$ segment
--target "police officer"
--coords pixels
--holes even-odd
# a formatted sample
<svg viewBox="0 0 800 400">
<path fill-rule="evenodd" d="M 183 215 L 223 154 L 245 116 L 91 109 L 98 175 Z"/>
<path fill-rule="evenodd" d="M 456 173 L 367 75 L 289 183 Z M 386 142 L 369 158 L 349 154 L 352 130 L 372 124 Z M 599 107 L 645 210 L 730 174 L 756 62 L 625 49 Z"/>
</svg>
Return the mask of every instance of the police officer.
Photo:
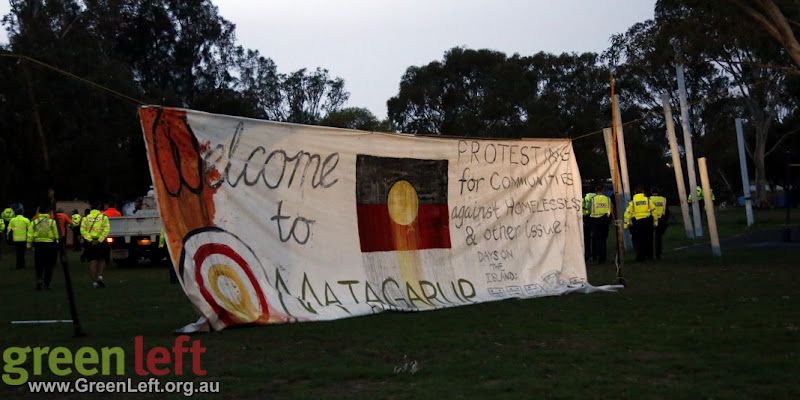
<svg viewBox="0 0 800 400">
<path fill-rule="evenodd" d="M 589 206 L 590 212 L 590 217 L 592 229 L 592 259 L 602 263 L 606 262 L 607 254 L 606 244 L 609 230 L 609 224 L 611 212 L 611 203 L 609 198 L 603 194 L 603 186 L 597 186 L 595 191 L 596 195 L 591 198 Z"/>
<path fill-rule="evenodd" d="M 657 224 L 657 220 L 653 218 L 653 211 L 655 207 L 650 200 L 644 193 L 644 188 L 639 184 L 635 190 L 635 194 L 631 202 L 629 203 L 624 216 L 624 228 L 630 228 L 634 247 L 636 254 L 636 261 L 641 262 L 649 259 L 653 259 L 653 228 Z"/>
<path fill-rule="evenodd" d="M 705 214 L 705 209 L 704 194 L 701 186 L 696 186 L 696 197 L 699 202 L 699 207 L 701 216 Z M 712 189 L 710 189 L 712 202 L 716 200 Z M 688 203 L 692 204 L 692 196 L 691 193 L 688 197 Z"/>
<path fill-rule="evenodd" d="M 10 207 L 6 207 L 0 214 L 0 218 L 2 218 L 5 227 L 7 228 L 9 225 L 10 220 L 16 216 L 14 210 Z M 10 244 L 14 243 L 13 242 L 11 237 L 7 237 L 7 242 Z"/>
<path fill-rule="evenodd" d="M 82 218 L 77 209 L 72 211 L 71 220 L 71 226 L 73 242 L 73 250 L 81 250 L 80 237 L 81 239 L 80 229 L 80 225 Z"/>
<path fill-rule="evenodd" d="M 96 203 L 92 205 L 92 209 L 83 219 L 81 225 L 81 234 L 84 239 L 86 248 L 85 257 L 89 262 L 89 267 L 93 288 L 104 288 L 103 274 L 110 251 L 110 247 L 106 241 L 110 229 L 108 217 L 99 210 L 100 205 Z"/>
<path fill-rule="evenodd" d="M 27 232 L 30 224 L 30 220 L 24 216 L 24 210 L 20 210 L 21 212 L 11 219 L 8 224 L 6 234 L 10 242 L 15 246 L 16 254 L 16 269 L 25 269 L 25 256 L 27 241 Z"/>
<path fill-rule="evenodd" d="M 51 290 L 50 285 L 52 278 L 52 271 L 55 266 L 57 258 L 59 242 L 59 233 L 56 221 L 50 217 L 51 206 L 49 202 L 44 202 L 40 207 L 38 216 L 32 221 L 28 228 L 27 241 L 27 247 L 34 249 L 34 258 L 36 273 L 36 290 L 41 290 L 43 286 L 47 290 Z"/>
<path fill-rule="evenodd" d="M 653 214 L 653 216 L 657 223 L 654 230 L 655 234 L 655 257 L 660 260 L 663 247 L 663 237 L 668 225 L 669 211 L 665 197 L 659 195 L 659 189 L 655 187 L 651 189 L 650 200 L 655 208 Z"/>
<path fill-rule="evenodd" d="M 586 194 L 584 198 L 582 207 L 583 211 L 583 225 L 585 257 L 585 260 L 587 260 L 592 256 L 591 245 L 592 242 L 591 237 L 592 228 L 591 223 L 589 204 L 590 200 L 597 194 L 595 193 L 591 192 Z"/>
</svg>

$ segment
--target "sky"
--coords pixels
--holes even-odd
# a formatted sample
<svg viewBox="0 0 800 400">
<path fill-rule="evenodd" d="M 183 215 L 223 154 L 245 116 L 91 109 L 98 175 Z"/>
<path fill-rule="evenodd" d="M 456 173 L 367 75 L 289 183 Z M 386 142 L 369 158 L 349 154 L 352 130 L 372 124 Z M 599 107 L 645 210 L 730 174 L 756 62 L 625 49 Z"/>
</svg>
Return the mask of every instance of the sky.
<svg viewBox="0 0 800 400">
<path fill-rule="evenodd" d="M 313 70 L 319 67 L 327 69 L 331 77 L 342 77 L 350 97 L 345 107 L 366 107 L 379 119 L 386 119 L 386 100 L 398 94 L 400 80 L 408 67 L 425 65 L 442 59 L 445 52 L 454 47 L 495 50 L 508 54 L 532 55 L 542 51 L 556 54 L 565 53 L 601 52 L 609 47 L 611 35 L 624 32 L 632 25 L 652 18 L 655 0 L 212 0 L 222 17 L 236 25 L 237 42 L 245 48 L 256 50 L 276 63 L 279 73 L 289 73 L 304 68 Z M 8 0 L 0 0 L 0 14 L 5 15 L 9 9 Z M 3 29 L 0 41 L 8 42 Z"/>
</svg>

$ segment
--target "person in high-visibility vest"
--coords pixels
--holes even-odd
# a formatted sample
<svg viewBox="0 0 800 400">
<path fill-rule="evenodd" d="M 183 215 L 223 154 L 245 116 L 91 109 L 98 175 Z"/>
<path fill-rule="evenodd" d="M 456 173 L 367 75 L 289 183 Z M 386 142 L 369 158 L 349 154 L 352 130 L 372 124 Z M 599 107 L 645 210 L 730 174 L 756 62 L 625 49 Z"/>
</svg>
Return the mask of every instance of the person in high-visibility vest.
<svg viewBox="0 0 800 400">
<path fill-rule="evenodd" d="M 668 209 L 666 198 L 660 195 L 658 188 L 652 188 L 651 193 L 650 200 L 655 207 L 653 212 L 653 216 L 657 223 L 657 225 L 654 230 L 655 234 L 655 258 L 660 260 L 663 248 L 663 237 L 668 226 L 669 214 L 669 207 Z"/>
<path fill-rule="evenodd" d="M 57 224 L 50 214 L 51 209 L 49 201 L 40 205 L 38 217 L 29 225 L 27 235 L 27 248 L 34 250 L 34 259 L 36 274 L 36 290 L 41 290 L 43 286 L 46 290 L 51 290 L 52 271 L 56 264 L 58 251 L 59 235 Z"/>
<path fill-rule="evenodd" d="M 72 231 L 73 243 L 73 250 L 81 250 L 81 244 L 80 225 L 82 218 L 77 209 L 73 209 L 71 216 L 71 222 L 70 226 Z"/>
<path fill-rule="evenodd" d="M 15 247 L 16 253 L 16 269 L 25 269 L 25 255 L 27 244 L 27 232 L 30 224 L 30 220 L 24 216 L 24 210 L 20 210 L 20 213 L 10 220 L 7 227 L 6 235 Z"/>
<path fill-rule="evenodd" d="M 92 281 L 92 286 L 96 288 L 104 288 L 103 272 L 111 249 L 106 241 L 110 229 L 108 217 L 98 209 L 99 205 L 93 203 L 93 209 L 83 219 L 81 225 L 81 234 L 87 244 L 84 255 L 85 259 L 89 261 L 89 268 Z"/>
<path fill-rule="evenodd" d="M 72 221 L 71 217 L 65 213 L 63 209 L 59 208 L 53 218 L 57 223 L 58 230 L 59 234 L 59 242 L 60 246 L 66 246 L 66 242 L 67 228 L 71 225 Z"/>
<path fill-rule="evenodd" d="M 591 198 L 589 206 L 590 212 L 589 216 L 591 221 L 592 229 L 592 260 L 596 259 L 600 263 L 605 263 L 607 256 L 607 240 L 609 232 L 609 224 L 611 212 L 611 202 L 609 198 L 604 195 L 603 186 L 597 186 L 595 191 L 596 195 Z"/>
<path fill-rule="evenodd" d="M 7 207 L 0 213 L 0 217 L 3 219 L 5 224 L 7 225 L 10 220 L 16 216 L 15 212 L 14 211 L 11 207 Z"/>
<path fill-rule="evenodd" d="M 116 206 L 112 205 L 108 207 L 107 208 L 104 212 L 105 215 L 110 218 L 119 217 L 123 216 L 122 215 L 115 207 Z"/>
<path fill-rule="evenodd" d="M 10 220 L 16 216 L 15 212 L 14 211 L 11 207 L 6 207 L 0 214 L 0 218 L 3 220 L 5 228 L 3 229 L 6 229 L 9 225 Z M 13 244 L 12 238 L 7 236 L 7 241 L 9 244 Z"/>
<path fill-rule="evenodd" d="M 644 193 L 644 188 L 641 186 L 637 186 L 632 201 L 629 203 L 624 216 L 624 228 L 630 228 L 633 243 L 636 254 L 636 261 L 641 262 L 649 259 L 653 259 L 653 231 L 654 227 L 657 223 L 652 214 L 655 207 L 650 200 Z"/>
<path fill-rule="evenodd" d="M 591 198 L 595 196 L 595 193 L 591 192 L 585 195 L 583 201 L 582 207 L 583 211 L 583 225 L 584 240 L 585 260 L 589 260 L 592 255 L 591 244 L 591 233 L 592 229 L 591 224 L 591 220 L 589 216 L 589 203 Z"/>
<path fill-rule="evenodd" d="M 696 198 L 698 199 L 700 212 L 701 216 L 705 214 L 705 203 L 704 199 L 705 199 L 703 191 L 701 186 L 696 186 Z M 712 202 L 716 200 L 712 189 L 710 189 Z M 692 204 L 692 196 L 693 195 L 689 194 L 688 199 L 688 203 Z"/>
</svg>

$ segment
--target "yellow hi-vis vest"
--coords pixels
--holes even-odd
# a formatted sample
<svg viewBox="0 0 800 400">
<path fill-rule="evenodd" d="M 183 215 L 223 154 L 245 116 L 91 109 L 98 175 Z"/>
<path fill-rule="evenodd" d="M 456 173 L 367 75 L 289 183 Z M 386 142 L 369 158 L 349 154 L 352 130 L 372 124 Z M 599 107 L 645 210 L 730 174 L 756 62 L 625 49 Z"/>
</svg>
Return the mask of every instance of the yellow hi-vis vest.
<svg viewBox="0 0 800 400">
<path fill-rule="evenodd" d="M 87 241 L 97 240 L 101 242 L 105 240 L 109 233 L 110 227 L 108 217 L 98 210 L 92 210 L 82 221 L 80 230 L 83 237 Z"/>
<path fill-rule="evenodd" d="M 653 218 L 659 219 L 665 214 L 666 204 L 666 200 L 664 196 L 654 195 L 649 198 L 655 207 L 653 214 Z"/>
<path fill-rule="evenodd" d="M 655 207 L 649 199 L 642 193 L 636 193 L 625 211 L 624 220 L 624 226 L 626 229 L 631 218 L 633 218 L 637 220 L 646 218 L 651 216 Z M 657 219 L 653 218 L 654 225 L 657 225 Z"/>
<path fill-rule="evenodd" d="M 590 218 L 599 218 L 603 216 L 609 216 L 611 213 L 610 205 L 610 201 L 608 197 L 599 193 L 590 200 Z"/>
<path fill-rule="evenodd" d="M 7 224 L 10 220 L 16 216 L 14 210 L 9 207 L 4 209 L 0 215 L 0 216 L 4 221 Z"/>
<path fill-rule="evenodd" d="M 597 194 L 595 193 L 587 193 L 584 198 L 583 201 L 583 215 L 587 217 L 590 213 L 589 204 L 590 206 L 590 200 Z"/>
<path fill-rule="evenodd" d="M 47 214 L 39 214 L 38 218 L 32 222 L 28 228 L 27 241 L 27 247 L 31 247 L 33 242 L 41 243 L 44 242 L 58 242 L 59 234 L 56 222 Z"/>
<path fill-rule="evenodd" d="M 700 201 L 704 200 L 704 196 L 702 188 L 698 185 L 696 188 L 697 193 L 697 197 Z M 713 201 L 715 201 L 715 197 L 713 193 L 713 189 L 710 189 L 712 202 Z M 688 202 L 692 204 L 692 196 L 690 193 L 688 197 Z"/>
<path fill-rule="evenodd" d="M 30 224 L 30 220 L 22 215 L 17 215 L 9 221 L 7 229 L 7 235 L 10 234 L 14 242 L 27 242 L 27 236 L 28 228 Z"/>
<path fill-rule="evenodd" d="M 81 218 L 82 218 L 80 214 L 74 214 L 71 216 L 72 224 L 71 222 L 71 227 L 78 227 L 80 226 Z"/>
</svg>

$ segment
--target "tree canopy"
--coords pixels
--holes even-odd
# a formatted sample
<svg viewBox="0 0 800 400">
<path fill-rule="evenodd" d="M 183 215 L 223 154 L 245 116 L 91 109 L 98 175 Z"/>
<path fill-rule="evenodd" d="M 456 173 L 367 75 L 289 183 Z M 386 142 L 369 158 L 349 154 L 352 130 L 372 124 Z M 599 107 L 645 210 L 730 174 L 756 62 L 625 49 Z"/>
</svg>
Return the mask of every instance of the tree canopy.
<svg viewBox="0 0 800 400">
<path fill-rule="evenodd" d="M 718 198 L 729 201 L 741 194 L 733 119 L 743 117 L 748 152 L 761 206 L 771 204 L 766 188 L 781 183 L 784 153 L 791 150 L 797 156 L 800 94 L 800 48 L 796 32 L 800 10 L 795 3 L 769 0 L 727 0 L 731 8 L 700 0 L 658 0 L 652 19 L 639 22 L 611 38 L 609 48 L 601 53 L 507 54 L 492 49 L 445 48 L 442 59 L 406 68 L 396 95 L 387 100 L 387 120 L 381 122 L 367 109 L 349 105 L 345 82 L 320 65 L 282 74 L 269 56 L 237 44 L 235 25 L 221 17 L 211 0 L 11 0 L 11 13 L 2 17 L 10 42 L 0 45 L 0 150 L 5 156 L 0 163 L 8 178 L 0 186 L 0 201 L 34 202 L 54 186 L 59 198 L 129 199 L 142 194 L 150 184 L 136 108 L 142 104 L 158 104 L 261 119 L 366 130 L 487 138 L 551 137 L 572 139 L 583 180 L 602 182 L 610 177 L 601 130 L 611 125 L 610 74 L 614 72 L 624 126 L 631 183 L 661 186 L 667 194 L 675 194 L 660 94 L 670 97 L 675 125 L 680 128 L 675 70 L 679 64 L 685 71 L 695 155 L 708 157 L 712 183 Z"/>
<path fill-rule="evenodd" d="M 59 197 L 112 200 L 130 199 L 145 193 L 149 185 L 143 141 L 136 117 L 137 107 L 142 104 L 155 104 L 288 122 L 315 124 L 328 114 L 339 110 L 349 97 L 342 79 L 332 76 L 323 68 L 281 74 L 272 60 L 236 44 L 235 25 L 221 17 L 211 1 L 149 0 L 13 0 L 11 12 L 2 19 L 9 33 L 9 43 L 3 46 L 0 67 L 0 128 L 3 132 L 0 149 L 3 153 L 2 167 L 9 178 L 0 188 L 0 198 L 8 201 L 35 202 L 53 185 Z"/>
</svg>

